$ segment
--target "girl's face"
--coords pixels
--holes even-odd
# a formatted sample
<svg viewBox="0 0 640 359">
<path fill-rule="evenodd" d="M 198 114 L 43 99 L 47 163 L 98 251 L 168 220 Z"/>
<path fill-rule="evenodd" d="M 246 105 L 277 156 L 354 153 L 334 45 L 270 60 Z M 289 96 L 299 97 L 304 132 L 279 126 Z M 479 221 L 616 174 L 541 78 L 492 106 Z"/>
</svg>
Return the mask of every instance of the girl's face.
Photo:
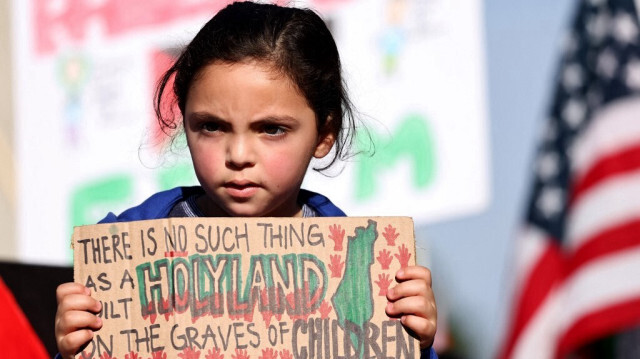
<svg viewBox="0 0 640 359">
<path fill-rule="evenodd" d="M 324 157 L 330 150 L 334 141 L 333 134 L 319 134 L 314 113 L 296 87 L 287 76 L 276 73 L 268 63 L 249 61 L 234 64 L 216 62 L 205 67 L 195 76 L 187 97 L 184 120 L 186 136 L 196 174 L 207 195 L 198 203 L 208 216 L 301 216 L 301 209 L 297 202 L 297 196 L 311 157 Z"/>
</svg>

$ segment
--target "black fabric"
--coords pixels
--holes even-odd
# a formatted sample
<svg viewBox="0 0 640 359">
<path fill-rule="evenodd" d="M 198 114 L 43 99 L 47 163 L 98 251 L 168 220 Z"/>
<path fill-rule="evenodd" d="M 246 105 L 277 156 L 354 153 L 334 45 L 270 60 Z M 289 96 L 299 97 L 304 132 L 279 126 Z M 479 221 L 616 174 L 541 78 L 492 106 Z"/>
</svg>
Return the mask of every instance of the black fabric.
<svg viewBox="0 0 640 359">
<path fill-rule="evenodd" d="M 59 267 L 32 265 L 14 263 L 0 262 L 0 276 L 10 290 L 38 336 L 42 341 L 49 354 L 53 357 L 57 351 L 54 334 L 54 323 L 57 306 L 55 295 L 57 286 L 65 282 L 73 282 L 73 267 Z"/>
</svg>

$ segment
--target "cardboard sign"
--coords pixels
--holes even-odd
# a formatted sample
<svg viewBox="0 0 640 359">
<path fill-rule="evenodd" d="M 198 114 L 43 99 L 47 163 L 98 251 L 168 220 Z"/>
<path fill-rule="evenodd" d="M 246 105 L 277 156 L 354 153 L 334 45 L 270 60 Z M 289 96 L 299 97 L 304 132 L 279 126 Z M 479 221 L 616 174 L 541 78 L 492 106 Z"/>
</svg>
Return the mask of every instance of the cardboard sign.
<svg viewBox="0 0 640 359">
<path fill-rule="evenodd" d="M 156 359 L 179 358 L 183 359 L 314 358 L 412 358 L 419 356 L 419 342 L 411 337 L 398 320 L 385 315 L 386 290 L 393 286 L 395 274 L 400 268 L 415 264 L 415 243 L 412 219 L 404 217 L 386 217 L 366 218 L 346 217 L 342 218 L 177 218 L 76 227 L 73 236 L 75 281 L 87 286 L 102 304 L 101 318 L 104 324 L 78 358 Z"/>
</svg>

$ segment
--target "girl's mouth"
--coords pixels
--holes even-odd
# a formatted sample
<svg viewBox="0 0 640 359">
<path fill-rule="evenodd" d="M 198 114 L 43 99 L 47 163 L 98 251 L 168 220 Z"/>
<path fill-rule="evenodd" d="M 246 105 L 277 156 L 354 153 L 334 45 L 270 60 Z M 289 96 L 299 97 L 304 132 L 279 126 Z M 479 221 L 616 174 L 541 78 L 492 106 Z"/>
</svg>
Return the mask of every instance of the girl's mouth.
<svg viewBox="0 0 640 359">
<path fill-rule="evenodd" d="M 248 181 L 230 181 L 223 185 L 228 195 L 235 198 L 241 199 L 245 199 L 251 197 L 258 191 L 259 187 L 258 185 L 252 182 Z"/>
</svg>

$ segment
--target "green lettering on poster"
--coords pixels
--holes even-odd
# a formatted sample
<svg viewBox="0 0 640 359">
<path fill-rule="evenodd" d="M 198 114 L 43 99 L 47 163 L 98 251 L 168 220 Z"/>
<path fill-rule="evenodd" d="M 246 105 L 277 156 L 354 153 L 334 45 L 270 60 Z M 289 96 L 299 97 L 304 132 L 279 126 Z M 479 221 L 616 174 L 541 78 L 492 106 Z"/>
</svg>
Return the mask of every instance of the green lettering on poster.
<svg viewBox="0 0 640 359">
<path fill-rule="evenodd" d="M 426 118 L 418 114 L 411 114 L 402 120 L 396 130 L 389 138 L 385 139 L 373 132 L 370 134 L 375 145 L 375 154 L 368 157 L 364 155 L 356 165 L 356 175 L 355 198 L 359 201 L 365 201 L 372 198 L 380 189 L 377 182 L 379 173 L 392 170 L 394 165 L 401 160 L 408 159 L 412 166 L 413 174 L 410 183 L 417 189 L 422 189 L 428 186 L 434 179 L 436 164 L 434 140 L 433 135 L 428 125 Z"/>
</svg>

